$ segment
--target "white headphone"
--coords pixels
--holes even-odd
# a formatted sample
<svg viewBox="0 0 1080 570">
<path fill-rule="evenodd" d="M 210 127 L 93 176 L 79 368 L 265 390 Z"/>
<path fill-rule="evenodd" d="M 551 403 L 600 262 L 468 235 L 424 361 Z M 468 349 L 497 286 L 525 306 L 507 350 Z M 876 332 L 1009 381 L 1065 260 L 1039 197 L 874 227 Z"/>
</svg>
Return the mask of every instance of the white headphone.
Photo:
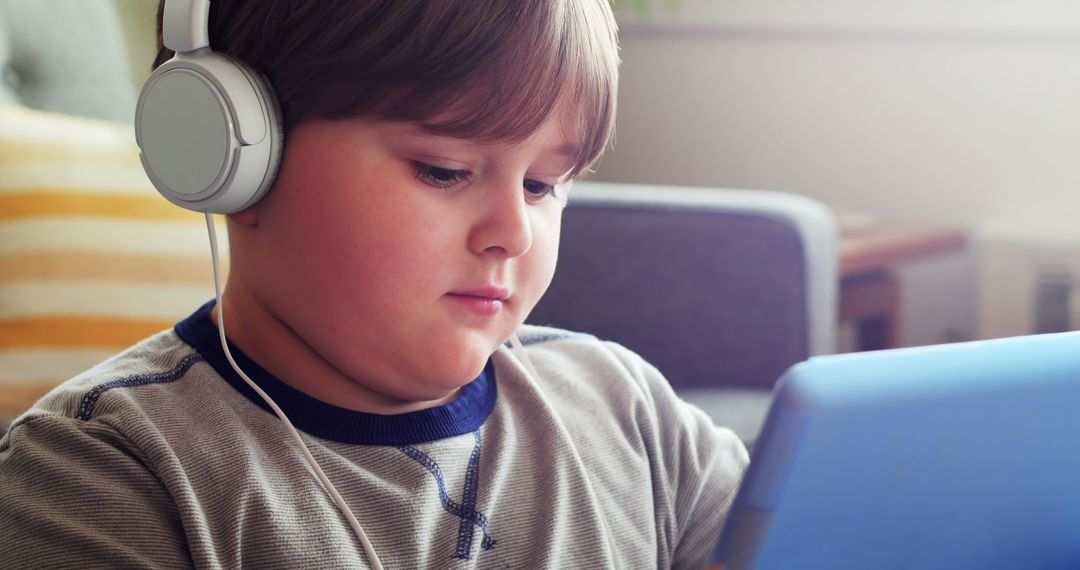
<svg viewBox="0 0 1080 570">
<path fill-rule="evenodd" d="M 135 132 L 143 166 L 151 182 L 166 199 L 184 208 L 206 213 L 233 213 L 254 204 L 267 192 L 273 181 L 280 161 L 283 140 L 280 110 L 267 80 L 258 72 L 242 63 L 212 51 L 209 45 L 209 0 L 166 0 L 163 18 L 163 44 L 176 53 L 173 58 L 156 69 L 145 82 L 138 100 L 135 118 Z"/>
</svg>

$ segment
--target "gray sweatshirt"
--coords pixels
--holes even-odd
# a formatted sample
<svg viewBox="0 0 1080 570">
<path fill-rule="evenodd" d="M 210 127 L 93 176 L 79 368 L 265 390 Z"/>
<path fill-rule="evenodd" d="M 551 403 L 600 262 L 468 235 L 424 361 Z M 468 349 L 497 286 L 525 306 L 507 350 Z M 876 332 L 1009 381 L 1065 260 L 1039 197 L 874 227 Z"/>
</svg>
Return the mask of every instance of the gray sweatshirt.
<svg viewBox="0 0 1080 570">
<path fill-rule="evenodd" d="M 623 568 L 705 568 L 747 462 L 747 452 L 731 431 L 715 427 L 705 414 L 678 399 L 659 372 L 623 347 L 585 335 L 525 326 L 519 334 L 540 377 L 532 378 L 507 347 L 495 351 L 483 373 L 446 406 L 391 416 L 348 411 L 316 400 L 284 384 L 233 348 L 241 366 L 282 407 L 365 530 L 385 568 L 611 568 L 615 556 Z M 227 365 L 206 305 L 184 321 L 61 385 L 13 423 L 0 445 L 0 568 L 371 568 L 358 541 L 279 420 Z"/>
</svg>

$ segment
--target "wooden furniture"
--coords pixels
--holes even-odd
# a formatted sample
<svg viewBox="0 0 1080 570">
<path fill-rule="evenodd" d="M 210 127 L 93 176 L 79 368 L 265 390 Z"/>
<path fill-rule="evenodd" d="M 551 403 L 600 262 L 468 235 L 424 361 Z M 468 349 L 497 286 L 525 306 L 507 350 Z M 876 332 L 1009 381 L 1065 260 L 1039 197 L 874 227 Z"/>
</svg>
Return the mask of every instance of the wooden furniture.
<svg viewBox="0 0 1080 570">
<path fill-rule="evenodd" d="M 900 282 L 891 270 L 898 264 L 911 260 L 961 250 L 967 243 L 966 231 L 958 227 L 945 227 L 929 228 L 875 222 L 853 223 L 846 221 L 844 213 L 837 213 L 840 224 L 840 265 L 839 322 L 855 324 L 856 350 L 878 350 L 897 346 L 900 322 Z"/>
</svg>

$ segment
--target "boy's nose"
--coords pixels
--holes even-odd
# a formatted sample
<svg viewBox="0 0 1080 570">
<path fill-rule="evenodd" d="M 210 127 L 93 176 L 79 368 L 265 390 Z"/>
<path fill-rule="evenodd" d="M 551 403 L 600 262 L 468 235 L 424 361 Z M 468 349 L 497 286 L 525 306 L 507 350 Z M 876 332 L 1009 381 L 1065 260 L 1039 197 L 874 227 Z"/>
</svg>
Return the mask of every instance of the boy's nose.
<svg viewBox="0 0 1080 570">
<path fill-rule="evenodd" d="M 476 219 L 475 225 L 469 235 L 470 248 L 477 253 L 496 253 L 509 257 L 519 257 L 531 248 L 533 239 L 531 222 L 522 186 L 518 184 L 514 187 L 504 184 L 499 187 L 491 189 L 478 197 L 480 212 Z"/>
</svg>

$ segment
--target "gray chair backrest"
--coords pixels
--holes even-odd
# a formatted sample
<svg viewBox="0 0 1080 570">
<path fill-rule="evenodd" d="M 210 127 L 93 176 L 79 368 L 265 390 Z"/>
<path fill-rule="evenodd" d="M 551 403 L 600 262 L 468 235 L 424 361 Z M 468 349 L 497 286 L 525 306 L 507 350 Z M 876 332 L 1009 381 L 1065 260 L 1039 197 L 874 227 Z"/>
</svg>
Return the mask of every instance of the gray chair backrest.
<svg viewBox="0 0 1080 570">
<path fill-rule="evenodd" d="M 0 0 L 0 103 L 21 105 L 47 111 L 128 122 L 133 120 L 136 93 L 131 78 L 129 59 L 115 5 L 109 0 Z"/>
<path fill-rule="evenodd" d="M 558 267 L 551 287 L 528 319 L 529 323 L 555 326 L 589 333 L 627 346 L 659 368 L 676 388 L 754 387 L 768 389 L 789 365 L 834 350 L 838 255 L 836 224 L 831 211 L 814 200 L 796 195 L 757 191 L 707 189 L 582 182 L 573 187 L 564 217 Z"/>
</svg>

